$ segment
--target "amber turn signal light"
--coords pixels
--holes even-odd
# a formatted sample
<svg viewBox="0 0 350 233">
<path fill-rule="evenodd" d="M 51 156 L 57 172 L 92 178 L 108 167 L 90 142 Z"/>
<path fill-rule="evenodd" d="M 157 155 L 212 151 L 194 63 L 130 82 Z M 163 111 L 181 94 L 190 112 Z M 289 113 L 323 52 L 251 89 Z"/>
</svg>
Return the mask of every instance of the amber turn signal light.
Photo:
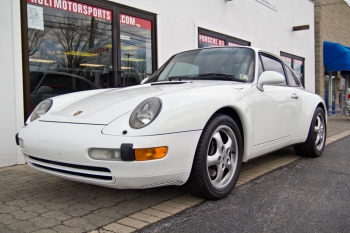
<svg viewBox="0 0 350 233">
<path fill-rule="evenodd" d="M 135 160 L 138 161 L 142 161 L 159 159 L 165 157 L 167 153 L 168 149 L 169 148 L 165 146 L 163 147 L 151 148 L 135 149 Z"/>
</svg>

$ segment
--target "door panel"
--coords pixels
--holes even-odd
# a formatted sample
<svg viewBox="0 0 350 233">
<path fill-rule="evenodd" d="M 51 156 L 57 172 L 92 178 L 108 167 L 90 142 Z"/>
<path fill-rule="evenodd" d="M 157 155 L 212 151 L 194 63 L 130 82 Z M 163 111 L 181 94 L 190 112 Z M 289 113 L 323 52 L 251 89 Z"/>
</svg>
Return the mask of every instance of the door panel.
<svg viewBox="0 0 350 233">
<path fill-rule="evenodd" d="M 293 133 L 297 120 L 300 104 L 299 98 L 292 98 L 292 94 L 298 95 L 294 89 L 286 86 L 281 86 L 265 85 L 263 93 L 256 88 L 254 95 L 254 110 L 255 114 L 254 121 L 254 146 L 265 146 L 262 144 L 270 145 L 276 143 L 276 140 L 287 138 Z"/>
</svg>

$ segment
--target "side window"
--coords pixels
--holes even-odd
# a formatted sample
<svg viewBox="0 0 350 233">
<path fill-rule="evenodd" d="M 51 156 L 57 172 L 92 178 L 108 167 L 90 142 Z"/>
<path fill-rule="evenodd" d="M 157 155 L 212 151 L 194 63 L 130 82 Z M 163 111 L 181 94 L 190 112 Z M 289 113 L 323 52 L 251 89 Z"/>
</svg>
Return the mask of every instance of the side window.
<svg viewBox="0 0 350 233">
<path fill-rule="evenodd" d="M 285 67 L 286 74 L 288 82 L 288 85 L 291 86 L 296 87 L 300 86 L 300 81 L 298 79 L 290 69 L 289 67 L 285 65 L 284 67 Z"/>
<path fill-rule="evenodd" d="M 48 74 L 50 75 L 46 75 L 42 83 L 41 82 L 41 86 L 48 86 L 52 88 L 53 89 L 53 93 L 51 93 L 56 95 L 64 94 L 74 92 L 76 91 L 73 88 L 73 81 L 71 77 L 70 76 L 58 75 L 52 75 Z"/>
<path fill-rule="evenodd" d="M 261 59 L 263 64 L 264 70 L 265 71 L 274 71 L 279 73 L 285 76 L 283 68 L 282 63 L 277 60 L 271 58 L 266 56 L 261 55 Z M 285 81 L 278 84 L 276 85 L 287 85 L 286 82 L 287 81 Z"/>
<path fill-rule="evenodd" d="M 262 74 L 264 70 L 263 69 L 262 63 L 259 55 L 258 60 L 258 78 L 259 78 L 261 74 Z"/>
<path fill-rule="evenodd" d="M 92 90 L 97 88 L 93 86 L 89 83 L 84 80 L 78 78 L 74 78 L 75 82 L 75 90 L 77 91 Z"/>
</svg>

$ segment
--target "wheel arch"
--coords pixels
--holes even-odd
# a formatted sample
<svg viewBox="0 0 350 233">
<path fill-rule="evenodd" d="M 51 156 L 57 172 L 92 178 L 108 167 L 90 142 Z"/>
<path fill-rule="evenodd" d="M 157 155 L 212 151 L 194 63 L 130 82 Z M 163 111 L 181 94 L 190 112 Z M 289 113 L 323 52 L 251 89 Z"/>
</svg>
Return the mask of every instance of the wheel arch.
<svg viewBox="0 0 350 233">
<path fill-rule="evenodd" d="M 315 110 L 319 107 L 323 110 L 325 114 L 325 119 L 326 117 L 325 122 L 326 126 L 327 124 L 327 109 L 324 103 L 325 102 L 321 102 L 316 106 Z"/>
<path fill-rule="evenodd" d="M 244 147 L 245 139 L 243 126 L 241 118 L 235 109 L 234 109 L 230 107 L 224 107 L 222 108 L 217 110 L 213 115 L 219 113 L 219 114 L 223 114 L 227 115 L 233 119 L 236 123 L 240 131 L 242 137 L 243 153 L 244 151 Z"/>
</svg>

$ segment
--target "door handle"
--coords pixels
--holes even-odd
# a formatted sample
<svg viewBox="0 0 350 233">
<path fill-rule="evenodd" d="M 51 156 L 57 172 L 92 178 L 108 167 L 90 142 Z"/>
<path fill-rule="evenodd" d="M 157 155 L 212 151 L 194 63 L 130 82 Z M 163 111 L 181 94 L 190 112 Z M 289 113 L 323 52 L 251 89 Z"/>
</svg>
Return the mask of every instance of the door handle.
<svg viewBox="0 0 350 233">
<path fill-rule="evenodd" d="M 296 99 L 300 98 L 299 97 L 297 94 L 293 93 L 291 96 L 291 98 Z"/>
</svg>

